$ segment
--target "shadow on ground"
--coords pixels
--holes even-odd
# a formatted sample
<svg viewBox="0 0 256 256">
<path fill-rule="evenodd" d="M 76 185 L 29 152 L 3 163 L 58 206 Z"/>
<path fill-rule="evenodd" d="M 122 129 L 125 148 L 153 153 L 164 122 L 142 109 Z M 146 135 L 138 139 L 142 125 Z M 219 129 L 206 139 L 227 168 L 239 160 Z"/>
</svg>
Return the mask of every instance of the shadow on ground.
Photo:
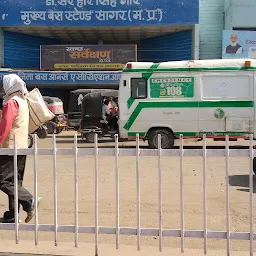
<svg viewBox="0 0 256 256">
<path fill-rule="evenodd" d="M 74 135 L 60 135 L 56 134 L 56 139 L 74 139 Z M 48 138 L 52 138 L 53 136 L 54 135 L 50 134 L 46 137 Z M 77 138 L 81 137 L 79 133 L 77 137 L 79 137 Z"/>
<path fill-rule="evenodd" d="M 229 177 L 229 184 L 232 186 L 238 187 L 242 187 L 243 189 L 239 188 L 236 190 L 246 192 L 250 192 L 249 186 L 250 188 L 250 182 L 249 175 L 234 175 Z M 253 193 L 256 193 L 256 178 L 254 174 L 253 181 L 254 186 L 253 191 Z"/>
<path fill-rule="evenodd" d="M 58 140 L 57 138 L 56 143 L 59 144 L 74 144 L 74 141 L 72 140 Z M 85 143 L 85 141 L 83 140 L 78 140 L 79 145 L 80 144 Z"/>
</svg>

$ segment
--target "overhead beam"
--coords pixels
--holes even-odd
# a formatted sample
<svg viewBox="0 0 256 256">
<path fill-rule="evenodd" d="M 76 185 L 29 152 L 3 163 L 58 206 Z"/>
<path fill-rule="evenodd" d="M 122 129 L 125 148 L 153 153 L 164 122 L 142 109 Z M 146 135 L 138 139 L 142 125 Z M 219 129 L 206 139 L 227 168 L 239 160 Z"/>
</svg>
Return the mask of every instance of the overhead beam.
<svg viewBox="0 0 256 256">
<path fill-rule="evenodd" d="M 95 28 L 92 28 L 94 34 L 96 38 L 94 38 L 98 41 L 97 42 L 100 40 L 104 41 L 103 40 L 101 34 L 100 35 L 99 31 L 97 27 L 93 27 Z"/>
</svg>

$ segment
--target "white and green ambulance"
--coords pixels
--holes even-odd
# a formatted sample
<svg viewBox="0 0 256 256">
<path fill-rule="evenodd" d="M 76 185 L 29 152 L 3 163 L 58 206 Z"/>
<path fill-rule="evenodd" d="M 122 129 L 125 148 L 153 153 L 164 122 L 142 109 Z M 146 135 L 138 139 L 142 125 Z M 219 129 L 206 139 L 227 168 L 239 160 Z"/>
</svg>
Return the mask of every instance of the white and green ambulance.
<svg viewBox="0 0 256 256">
<path fill-rule="evenodd" d="M 210 138 L 225 138 L 226 134 L 234 138 L 245 138 L 252 134 L 256 137 L 256 132 L 255 119 L 256 113 L 255 109 L 256 87 L 256 60 L 246 59 L 232 59 L 228 60 L 208 60 L 186 61 L 156 63 L 144 62 L 127 63 L 122 73 L 119 88 L 119 105 L 120 109 L 119 130 L 120 138 L 131 138 L 139 134 L 141 138 L 147 139 L 151 148 L 157 148 L 158 134 L 162 134 L 162 148 L 171 148 L 174 144 L 175 138 L 183 134 L 184 138 L 202 137 L 204 133 Z"/>
</svg>

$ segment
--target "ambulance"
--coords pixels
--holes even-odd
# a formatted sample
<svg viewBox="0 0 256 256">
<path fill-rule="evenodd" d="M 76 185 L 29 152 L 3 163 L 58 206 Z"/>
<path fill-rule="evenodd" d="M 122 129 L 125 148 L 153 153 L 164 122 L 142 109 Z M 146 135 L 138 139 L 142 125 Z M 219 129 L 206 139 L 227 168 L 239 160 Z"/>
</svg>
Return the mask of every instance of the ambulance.
<svg viewBox="0 0 256 256">
<path fill-rule="evenodd" d="M 138 134 L 142 139 L 147 140 L 150 148 L 158 148 L 158 134 L 161 134 L 162 140 L 162 148 L 166 149 L 174 146 L 175 141 L 181 134 L 186 138 L 201 138 L 204 134 L 209 138 L 223 139 L 227 134 L 232 138 L 247 138 L 251 133 L 256 139 L 255 110 L 256 86 L 256 60 L 250 59 L 222 59 L 220 60 L 203 60 L 168 62 L 157 63 L 147 62 L 131 62 L 126 64 L 121 77 L 119 88 L 119 95 L 118 100 L 120 109 L 119 118 L 119 132 L 120 138 L 128 139 L 133 138 Z"/>
</svg>

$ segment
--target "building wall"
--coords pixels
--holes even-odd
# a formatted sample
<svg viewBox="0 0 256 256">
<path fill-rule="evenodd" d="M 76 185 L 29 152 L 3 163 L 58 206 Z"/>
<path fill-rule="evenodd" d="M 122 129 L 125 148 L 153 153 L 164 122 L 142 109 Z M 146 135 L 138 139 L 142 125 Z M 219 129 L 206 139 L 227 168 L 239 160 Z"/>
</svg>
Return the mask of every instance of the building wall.
<svg viewBox="0 0 256 256">
<path fill-rule="evenodd" d="M 255 17 L 256 9 L 256 0 L 226 0 L 226 21 L 225 28 L 228 30 L 232 30 L 232 28 L 247 28 L 245 27 L 252 28 L 256 28 L 256 21 Z"/>
<path fill-rule="evenodd" d="M 227 30 L 232 30 L 232 0 L 224 0 L 225 2 L 225 20 L 224 29 Z"/>
<path fill-rule="evenodd" d="M 141 42 L 139 61 L 146 61 L 161 62 L 166 61 L 185 60 L 192 59 L 192 47 L 193 49 L 192 40 L 192 30 L 188 30 L 155 37 L 146 39 Z"/>
<path fill-rule="evenodd" d="M 5 31 L 4 34 L 4 67 L 9 68 L 24 68 L 39 69 L 40 65 L 40 44 L 56 44 L 60 43 L 59 40 L 27 35 L 18 33 Z"/>
<path fill-rule="evenodd" d="M 200 0 L 199 24 L 200 26 L 200 59 L 217 59 L 222 57 L 222 31 L 224 28 L 224 14 L 225 0 Z"/>
</svg>

